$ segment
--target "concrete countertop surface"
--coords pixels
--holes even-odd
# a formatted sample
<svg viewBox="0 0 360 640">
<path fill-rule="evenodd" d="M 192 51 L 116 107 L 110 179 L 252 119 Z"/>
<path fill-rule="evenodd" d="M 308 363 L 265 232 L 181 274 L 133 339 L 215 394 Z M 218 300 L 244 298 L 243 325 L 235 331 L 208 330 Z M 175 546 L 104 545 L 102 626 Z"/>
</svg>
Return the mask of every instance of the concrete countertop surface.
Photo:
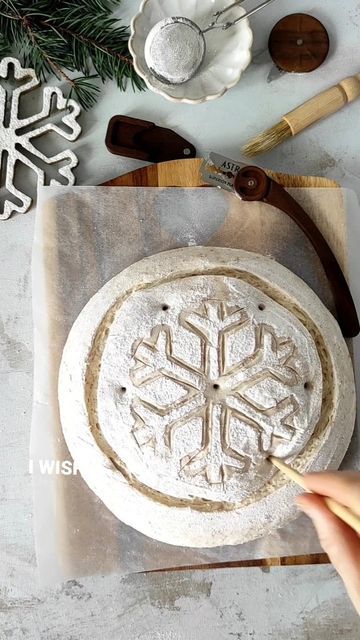
<svg viewBox="0 0 360 640">
<path fill-rule="evenodd" d="M 0 252 L 2 260 L 0 322 L 0 439 L 0 639 L 55 640 L 241 640 L 339 640 L 356 640 L 360 635 L 360 623 L 346 595 L 341 581 L 331 566 L 279 567 L 265 572 L 258 568 L 136 575 L 125 578 L 114 576 L 88 578 L 48 588 L 40 587 L 37 580 L 32 524 L 32 503 L 31 480 L 28 470 L 32 388 L 32 342 L 30 270 L 34 210 L 1 223 Z M 173 128 L 193 142 L 201 156 L 210 149 L 241 160 L 240 146 L 252 135 L 273 124 L 285 113 L 313 95 L 349 75 L 360 72 L 359 55 L 360 1 L 356 0 L 340 3 L 336 0 L 278 1 L 252 19 L 255 59 L 237 86 L 219 100 L 198 106 L 175 105 L 152 93 L 120 93 L 112 83 L 105 84 L 96 107 L 81 116 L 83 134 L 71 148 L 78 154 L 77 184 L 96 184 L 141 166 L 141 162 L 110 155 L 104 144 L 108 120 L 117 113 L 154 121 L 159 125 Z M 332 177 L 360 193 L 360 162 L 358 126 L 360 114 L 360 100 L 331 118 L 322 122 L 260 159 L 257 163 L 278 171 Z M 265 82 L 271 64 L 263 52 L 271 26 L 281 17 L 294 11 L 309 12 L 322 20 L 329 30 L 332 44 L 329 58 L 320 69 L 308 76 L 286 75 L 269 85 Z M 124 0 L 119 13 L 127 23 L 139 4 L 137 0 Z"/>
</svg>

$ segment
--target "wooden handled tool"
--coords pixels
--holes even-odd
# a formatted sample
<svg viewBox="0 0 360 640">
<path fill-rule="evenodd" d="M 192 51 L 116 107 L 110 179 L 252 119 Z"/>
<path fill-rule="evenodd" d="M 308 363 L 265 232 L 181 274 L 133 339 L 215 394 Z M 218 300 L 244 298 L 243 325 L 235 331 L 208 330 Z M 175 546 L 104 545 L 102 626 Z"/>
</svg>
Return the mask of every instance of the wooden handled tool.
<svg viewBox="0 0 360 640">
<path fill-rule="evenodd" d="M 352 528 L 360 535 L 360 517 L 348 508 L 340 504 L 331 498 L 325 497 L 324 498 L 325 503 L 329 510 Z M 269 456 L 269 461 L 293 481 L 304 489 L 307 493 L 312 493 L 306 486 L 302 475 L 294 469 L 279 459 L 273 456 Z"/>
<path fill-rule="evenodd" d="M 270 150 L 288 138 L 297 134 L 318 121 L 338 111 L 347 104 L 357 99 L 360 95 L 360 74 L 343 79 L 343 80 L 336 85 L 328 89 L 309 100 L 297 108 L 283 116 L 280 122 L 271 128 L 257 136 L 243 147 L 243 152 L 250 157 Z"/>
<path fill-rule="evenodd" d="M 233 188 L 236 194 L 244 201 L 262 201 L 280 210 L 293 219 L 306 235 L 312 244 L 320 259 L 332 290 L 339 324 L 345 337 L 356 337 L 360 331 L 360 325 L 355 305 L 347 282 L 334 253 L 313 221 L 304 210 L 294 199 L 277 181 L 273 180 L 259 167 L 243 165 L 237 173 L 233 182 Z"/>
</svg>

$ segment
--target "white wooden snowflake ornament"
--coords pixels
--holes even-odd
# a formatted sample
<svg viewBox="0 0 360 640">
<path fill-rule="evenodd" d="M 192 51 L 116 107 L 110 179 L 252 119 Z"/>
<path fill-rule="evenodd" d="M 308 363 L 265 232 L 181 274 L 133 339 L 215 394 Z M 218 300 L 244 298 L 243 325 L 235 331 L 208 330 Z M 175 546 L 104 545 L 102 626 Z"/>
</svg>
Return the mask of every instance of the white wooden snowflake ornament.
<svg viewBox="0 0 360 640">
<path fill-rule="evenodd" d="M 81 128 L 77 121 L 80 110 L 79 105 L 73 100 L 67 100 L 60 89 L 56 87 L 45 87 L 43 91 L 43 106 L 40 112 L 28 117 L 22 118 L 20 114 L 20 101 L 28 92 L 38 87 L 40 83 L 33 69 L 23 68 L 16 58 L 6 57 L 1 60 L 0 65 L 0 141 L 1 169 L 4 180 L 1 185 L 1 190 L 4 194 L 2 200 L 3 204 L 0 210 L 0 219 L 7 219 L 14 213 L 27 213 L 32 203 L 31 197 L 25 193 L 26 184 L 21 192 L 15 185 L 15 175 L 18 166 L 22 164 L 31 169 L 37 177 L 37 187 L 44 185 L 46 174 L 46 169 L 41 168 L 38 164 L 54 165 L 68 160 L 67 165 L 58 167 L 58 173 L 66 179 L 66 184 L 71 185 L 76 181 L 72 169 L 78 165 L 78 159 L 72 151 L 66 150 L 49 157 L 37 149 L 33 144 L 33 140 L 47 133 L 52 132 L 64 139 L 70 141 L 75 141 L 81 132 Z M 66 127 L 61 127 L 54 123 L 43 121 L 57 111 L 65 111 L 60 121 Z M 5 89 L 2 82 L 9 79 L 11 66 L 13 70 L 14 80 L 21 86 L 17 86 L 10 92 Z M 53 178 L 48 182 L 52 185 L 65 184 Z"/>
</svg>

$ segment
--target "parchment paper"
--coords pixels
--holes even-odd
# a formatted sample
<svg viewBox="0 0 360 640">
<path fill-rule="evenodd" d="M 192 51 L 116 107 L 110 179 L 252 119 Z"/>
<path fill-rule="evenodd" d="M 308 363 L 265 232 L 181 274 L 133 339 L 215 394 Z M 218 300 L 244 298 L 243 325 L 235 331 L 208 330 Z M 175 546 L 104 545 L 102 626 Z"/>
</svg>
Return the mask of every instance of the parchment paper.
<svg viewBox="0 0 360 640">
<path fill-rule="evenodd" d="M 99 573 L 117 572 L 121 574 L 164 568 L 312 553 L 321 551 L 309 519 L 302 515 L 295 522 L 265 538 L 239 546 L 210 549 L 187 549 L 156 542 L 119 522 L 88 488 L 79 474 L 41 473 L 40 461 L 59 461 L 72 460 L 62 435 L 57 403 L 57 375 L 63 347 L 72 324 L 88 299 L 112 277 L 136 260 L 163 250 L 190 245 L 206 245 L 241 248 L 272 257 L 299 275 L 315 290 L 326 305 L 332 310 L 332 301 L 327 282 L 316 254 L 297 226 L 284 214 L 266 205 L 255 203 L 243 203 L 232 195 L 213 188 L 181 189 L 74 187 L 45 187 L 40 190 L 36 219 L 32 270 L 35 368 L 34 375 L 34 399 L 30 454 L 33 470 L 35 533 L 40 579 L 47 583 Z M 355 272 L 360 235 L 358 203 L 355 194 L 337 189 L 289 189 L 315 220 L 332 246 L 345 271 Z M 359 433 L 357 429 L 344 466 L 360 469 Z M 360 285 L 357 278 L 351 278 L 360 309 Z M 345 206 L 351 231 L 349 261 L 347 247 L 348 242 Z"/>
</svg>

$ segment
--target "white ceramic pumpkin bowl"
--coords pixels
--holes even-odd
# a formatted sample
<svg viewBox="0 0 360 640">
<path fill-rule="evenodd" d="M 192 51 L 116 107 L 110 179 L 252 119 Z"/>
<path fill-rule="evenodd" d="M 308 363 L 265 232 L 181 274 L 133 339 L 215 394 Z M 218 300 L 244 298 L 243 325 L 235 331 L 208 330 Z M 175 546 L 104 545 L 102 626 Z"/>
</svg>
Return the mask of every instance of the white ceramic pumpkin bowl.
<svg viewBox="0 0 360 640">
<path fill-rule="evenodd" d="M 212 14 L 231 4 L 231 0 L 143 0 L 137 14 L 131 22 L 131 34 L 129 42 L 129 48 L 133 58 L 136 71 L 144 80 L 149 89 L 171 101 L 198 104 L 219 98 L 239 81 L 243 71 L 247 68 L 251 60 L 251 49 L 253 37 L 247 18 L 225 31 L 220 29 L 213 30 L 205 34 L 206 46 L 205 58 L 197 74 L 185 83 L 178 85 L 168 85 L 155 78 L 150 72 L 145 59 L 145 41 L 150 31 L 156 23 L 167 17 L 176 16 L 181 16 L 189 18 L 202 28 L 206 28 L 212 20 Z M 235 19 L 246 12 L 242 6 L 237 6 L 224 15 L 223 19 L 227 21 Z"/>
</svg>

